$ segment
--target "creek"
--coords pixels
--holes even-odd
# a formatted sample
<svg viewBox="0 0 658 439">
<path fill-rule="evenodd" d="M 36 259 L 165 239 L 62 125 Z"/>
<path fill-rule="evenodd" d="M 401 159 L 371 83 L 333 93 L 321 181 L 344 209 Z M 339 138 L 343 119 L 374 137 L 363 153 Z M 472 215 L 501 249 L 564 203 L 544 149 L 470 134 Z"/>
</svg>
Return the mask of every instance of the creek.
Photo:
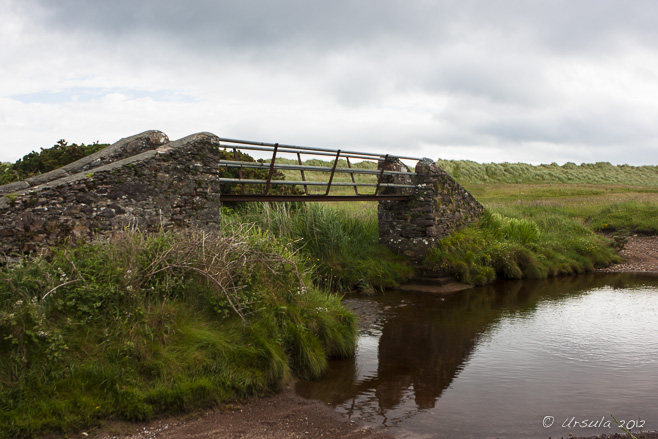
<svg viewBox="0 0 658 439">
<path fill-rule="evenodd" d="M 349 296 L 342 301 L 359 316 L 361 326 L 355 358 L 333 361 L 325 377 L 317 382 L 299 381 L 295 391 L 305 398 L 321 400 L 349 418 L 365 425 L 386 427 L 393 436 L 401 438 L 538 438 L 580 436 L 621 432 L 611 415 L 635 430 L 652 431 L 658 429 L 658 277 L 624 274 L 594 274 L 535 281 L 507 281 L 446 295 L 389 292 L 371 297 Z"/>
</svg>

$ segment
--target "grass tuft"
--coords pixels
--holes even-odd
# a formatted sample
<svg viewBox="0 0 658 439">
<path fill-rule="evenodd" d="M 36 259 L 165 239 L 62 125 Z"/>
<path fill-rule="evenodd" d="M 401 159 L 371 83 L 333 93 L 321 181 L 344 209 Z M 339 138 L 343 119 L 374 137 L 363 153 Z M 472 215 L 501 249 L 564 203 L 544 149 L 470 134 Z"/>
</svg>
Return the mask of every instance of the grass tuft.
<svg viewBox="0 0 658 439">
<path fill-rule="evenodd" d="M 317 378 L 326 370 L 328 357 L 353 355 L 356 332 L 354 317 L 340 306 L 339 298 L 324 293 L 311 285 L 307 263 L 261 228 L 234 225 L 227 233 L 212 234 L 194 231 L 148 235 L 128 231 L 109 244 L 88 244 L 55 249 L 50 259 L 28 258 L 0 269 L 0 437 L 27 438 L 49 433 L 66 434 L 98 424 L 104 418 L 145 421 L 157 414 L 178 413 L 252 395 L 264 395 L 277 391 L 290 376 Z"/>
</svg>

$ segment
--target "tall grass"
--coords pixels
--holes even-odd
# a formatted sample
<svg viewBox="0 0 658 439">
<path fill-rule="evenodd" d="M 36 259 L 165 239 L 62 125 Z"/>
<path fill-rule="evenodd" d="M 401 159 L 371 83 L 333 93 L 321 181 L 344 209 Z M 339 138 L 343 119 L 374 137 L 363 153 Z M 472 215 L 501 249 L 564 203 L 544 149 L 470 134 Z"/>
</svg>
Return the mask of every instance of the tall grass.
<svg viewBox="0 0 658 439">
<path fill-rule="evenodd" d="M 0 438 L 26 438 L 48 433 L 63 434 L 98 424 L 103 419 L 145 420 L 162 413 L 175 413 L 212 405 L 252 395 L 264 395 L 277 390 L 291 375 L 315 379 L 325 371 L 328 357 L 353 355 L 356 330 L 354 316 L 341 307 L 339 298 L 319 292 L 309 280 L 308 264 L 265 231 L 255 227 L 235 226 L 218 235 L 198 232 L 166 233 L 150 236 L 127 232 L 112 243 L 103 245 L 87 244 L 55 249 L 50 259 L 25 259 L 0 269 Z"/>
<path fill-rule="evenodd" d="M 556 275 L 580 273 L 603 267 L 620 260 L 611 241 L 594 233 L 586 227 L 566 216 L 555 213 L 532 219 L 507 217 L 488 209 L 478 222 L 441 241 L 428 255 L 425 262 L 425 266 L 441 274 L 455 275 L 464 282 L 480 285 L 490 283 L 499 278 L 513 279 L 530 278 L 541 279 Z"/>
<path fill-rule="evenodd" d="M 289 243 L 302 258 L 314 266 L 314 278 L 320 286 L 343 291 L 354 288 L 367 291 L 394 286 L 412 276 L 413 272 L 403 258 L 394 255 L 392 251 L 378 242 L 378 225 L 376 203 L 357 203 L 330 205 L 326 203 L 250 203 L 232 213 L 228 221 L 252 221 L 260 227 L 269 231 L 279 239 Z"/>
<path fill-rule="evenodd" d="M 612 165 L 606 162 L 600 162 L 592 164 L 585 163 L 578 165 L 570 162 L 561 166 L 555 163 L 535 166 L 523 163 L 479 163 L 463 160 L 438 160 L 437 164 L 457 180 L 462 183 L 489 184 L 501 183 L 522 184 L 536 184 L 540 183 L 549 184 L 575 184 L 573 183 L 628 185 L 658 187 L 658 166 L 644 166 Z"/>
</svg>

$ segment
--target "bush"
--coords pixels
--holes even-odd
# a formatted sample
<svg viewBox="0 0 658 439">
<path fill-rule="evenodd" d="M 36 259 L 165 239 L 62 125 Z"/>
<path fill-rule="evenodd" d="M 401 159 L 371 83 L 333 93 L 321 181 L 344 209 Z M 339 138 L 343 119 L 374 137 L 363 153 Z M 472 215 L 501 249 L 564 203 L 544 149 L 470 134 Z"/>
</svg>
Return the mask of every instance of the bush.
<svg viewBox="0 0 658 439">
<path fill-rule="evenodd" d="M 6 184 L 24 179 L 54 170 L 80 159 L 109 146 L 109 144 L 101 144 L 97 142 L 88 145 L 82 144 L 81 145 L 73 144 L 69 145 L 66 141 L 62 139 L 57 142 L 52 148 L 41 148 L 40 152 L 32 152 L 26 155 L 13 164 L 4 164 L 0 169 L 0 185 Z"/>
</svg>

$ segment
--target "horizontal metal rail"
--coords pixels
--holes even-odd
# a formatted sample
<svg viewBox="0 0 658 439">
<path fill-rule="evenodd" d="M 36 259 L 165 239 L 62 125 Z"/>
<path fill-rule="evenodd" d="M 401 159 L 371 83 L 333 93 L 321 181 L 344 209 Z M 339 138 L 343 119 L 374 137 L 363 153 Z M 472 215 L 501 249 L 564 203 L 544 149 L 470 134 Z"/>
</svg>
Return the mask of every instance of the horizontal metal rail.
<svg viewBox="0 0 658 439">
<path fill-rule="evenodd" d="M 219 138 L 221 148 L 233 150 L 232 159 L 219 161 L 220 169 L 236 169 L 239 178 L 235 178 L 235 171 L 227 176 L 218 179 L 221 184 L 236 184 L 241 186 L 241 193 L 232 193 L 220 194 L 223 201 L 337 201 L 404 200 L 410 197 L 392 189 L 413 189 L 416 185 L 408 183 L 417 174 L 410 172 L 386 169 L 385 164 L 395 159 L 401 159 L 418 161 L 420 158 L 352 151 L 334 150 L 325 148 L 309 147 L 223 138 Z M 266 162 L 246 161 L 239 160 L 238 150 L 263 151 L 271 153 L 271 159 Z M 304 165 L 301 158 L 302 154 L 309 156 L 331 156 L 330 166 Z M 279 185 L 303 186 L 304 192 L 300 195 L 281 195 L 271 188 Z M 273 179 L 278 171 L 298 171 L 301 175 L 301 181 Z M 353 166 L 349 158 L 378 163 L 378 169 L 367 169 Z M 354 195 L 330 195 L 331 187 L 354 187 Z M 308 181 L 306 172 L 312 172 L 329 174 L 326 181 Z M 281 160 L 281 154 L 293 154 L 298 164 L 276 163 L 277 159 Z M 348 175 L 352 182 L 334 181 L 336 174 Z M 242 171 L 251 169 L 263 171 L 258 175 L 247 177 Z M 358 187 L 374 188 L 374 194 L 359 194 Z M 372 176 L 368 182 L 358 182 L 354 175 Z M 309 193 L 309 187 L 322 187 L 323 193 Z M 337 166 L 342 158 L 347 164 L 347 168 Z M 260 186 L 261 193 L 246 193 L 254 191 Z M 389 189 L 383 193 L 380 193 L 380 189 Z"/>
<path fill-rule="evenodd" d="M 408 199 L 408 196 L 400 195 L 328 195 L 320 194 L 298 195 L 273 195 L 251 194 L 221 194 L 221 201 L 241 202 L 250 201 L 293 202 L 322 202 L 357 201 L 403 201 Z"/>
<path fill-rule="evenodd" d="M 330 172 L 334 169 L 332 167 L 328 167 L 308 165 L 297 165 L 275 164 L 275 169 L 324 172 Z M 229 161 L 222 160 L 221 162 L 222 166 L 236 168 L 250 168 L 269 169 L 270 163 L 251 162 Z M 334 172 L 345 173 L 378 175 L 381 171 L 373 169 L 353 168 L 336 168 Z M 398 171 L 386 171 L 386 175 L 402 175 L 415 176 L 415 173 Z"/>
<path fill-rule="evenodd" d="M 361 183 L 339 182 L 333 182 L 333 183 L 318 181 L 301 181 L 279 180 L 271 180 L 269 184 L 290 185 L 325 186 L 331 184 L 331 186 L 345 186 L 350 187 L 354 186 L 361 187 L 377 187 L 378 183 Z M 221 178 L 217 180 L 221 183 L 257 184 L 267 184 L 269 180 L 249 179 Z M 387 183 L 381 183 L 378 187 L 405 188 L 415 188 L 415 185 L 411 185 Z"/>
<path fill-rule="evenodd" d="M 234 143 L 246 145 L 252 145 L 266 147 L 270 147 L 265 151 L 271 151 L 271 148 L 277 147 L 282 152 L 310 151 L 306 154 L 319 155 L 335 155 L 338 150 L 323 148 L 302 146 L 290 145 L 275 143 L 258 142 L 225 138 L 219 138 L 220 144 L 223 142 Z M 367 153 L 361 152 L 341 150 L 341 155 L 346 156 L 350 156 L 354 155 L 361 156 L 368 156 L 372 158 L 378 157 L 382 158 L 386 156 L 383 154 Z M 396 154 L 395 158 L 406 160 L 419 161 L 423 159 L 415 157 L 397 156 Z M 253 148 L 242 146 L 237 149 L 253 149 Z M 326 153 L 328 154 L 315 154 L 320 152 Z M 290 149 L 290 151 L 285 151 L 282 149 Z M 232 147 L 229 144 L 228 147 Z"/>
</svg>

